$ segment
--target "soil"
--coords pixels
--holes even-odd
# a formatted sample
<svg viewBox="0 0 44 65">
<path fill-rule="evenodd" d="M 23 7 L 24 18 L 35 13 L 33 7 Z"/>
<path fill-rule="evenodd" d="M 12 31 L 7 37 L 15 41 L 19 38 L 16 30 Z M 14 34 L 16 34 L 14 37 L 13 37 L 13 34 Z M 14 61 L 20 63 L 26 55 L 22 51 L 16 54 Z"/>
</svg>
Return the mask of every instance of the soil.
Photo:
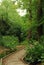
<svg viewBox="0 0 44 65">
<path fill-rule="evenodd" d="M 10 50 L 1 46 L 0 47 L 0 54 L 2 54 L 4 52 Z"/>
</svg>

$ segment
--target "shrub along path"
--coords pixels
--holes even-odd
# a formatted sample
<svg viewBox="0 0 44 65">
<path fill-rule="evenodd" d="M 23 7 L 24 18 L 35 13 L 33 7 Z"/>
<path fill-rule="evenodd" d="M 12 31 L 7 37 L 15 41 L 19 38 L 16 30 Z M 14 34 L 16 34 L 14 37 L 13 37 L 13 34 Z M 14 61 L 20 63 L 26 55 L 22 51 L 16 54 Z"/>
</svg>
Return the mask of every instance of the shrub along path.
<svg viewBox="0 0 44 65">
<path fill-rule="evenodd" d="M 24 50 L 26 49 L 20 49 L 22 50 L 15 52 L 17 53 L 13 53 L 13 54 L 9 56 L 4 59 L 3 60 L 3 65 L 28 65 L 21 60 L 24 56 L 26 51 Z"/>
<path fill-rule="evenodd" d="M 4 53 L 5 52 L 10 50 L 2 46 L 0 46 L 0 54 Z"/>
</svg>

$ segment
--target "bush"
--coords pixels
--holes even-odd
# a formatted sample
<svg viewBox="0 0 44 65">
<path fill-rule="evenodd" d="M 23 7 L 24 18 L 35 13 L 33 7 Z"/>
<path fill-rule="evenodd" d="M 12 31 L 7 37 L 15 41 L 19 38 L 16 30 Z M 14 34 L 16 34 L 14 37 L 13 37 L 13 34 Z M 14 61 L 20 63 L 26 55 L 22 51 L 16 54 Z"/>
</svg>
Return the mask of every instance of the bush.
<svg viewBox="0 0 44 65">
<path fill-rule="evenodd" d="M 28 47 L 27 49 L 26 58 L 25 56 L 24 60 L 30 63 L 36 63 L 40 61 L 43 61 L 44 59 L 44 46 L 38 43 L 34 45 L 31 45 L 31 47 Z"/>
<path fill-rule="evenodd" d="M 0 36 L 0 45 L 2 45 L 2 36 Z"/>
<path fill-rule="evenodd" d="M 44 35 L 40 37 L 40 44 L 44 45 Z"/>
<path fill-rule="evenodd" d="M 18 45 L 18 38 L 13 36 L 3 36 L 2 39 L 2 44 L 0 44 L 7 48 L 10 48 L 12 50 L 16 48 L 16 45 Z"/>
<path fill-rule="evenodd" d="M 4 51 L 1 55 L 0 53 L 0 58 L 2 58 L 7 55 L 6 54 Z"/>
</svg>

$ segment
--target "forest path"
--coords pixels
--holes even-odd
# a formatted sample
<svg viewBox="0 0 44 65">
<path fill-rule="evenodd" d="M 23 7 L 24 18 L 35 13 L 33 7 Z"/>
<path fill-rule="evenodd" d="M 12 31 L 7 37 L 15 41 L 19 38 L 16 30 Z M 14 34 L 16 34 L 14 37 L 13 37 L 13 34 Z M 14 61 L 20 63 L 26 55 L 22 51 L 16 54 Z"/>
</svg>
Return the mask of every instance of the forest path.
<svg viewBox="0 0 44 65">
<path fill-rule="evenodd" d="M 24 56 L 26 51 L 24 50 L 26 49 L 20 49 L 22 50 L 15 52 L 17 53 L 14 53 L 11 55 L 7 57 L 3 60 L 3 65 L 28 65 L 21 60 Z"/>
</svg>

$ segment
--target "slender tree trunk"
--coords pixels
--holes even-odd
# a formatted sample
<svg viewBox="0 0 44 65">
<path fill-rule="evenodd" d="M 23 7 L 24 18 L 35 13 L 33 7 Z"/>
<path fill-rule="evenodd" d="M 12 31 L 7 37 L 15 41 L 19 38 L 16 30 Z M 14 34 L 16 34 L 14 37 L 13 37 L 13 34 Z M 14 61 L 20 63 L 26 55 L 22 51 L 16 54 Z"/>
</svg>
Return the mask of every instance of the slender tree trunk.
<svg viewBox="0 0 44 65">
<path fill-rule="evenodd" d="M 30 0 L 29 5 L 30 9 L 29 7 L 29 20 L 32 20 L 32 9 L 31 8 L 32 0 Z"/>
<path fill-rule="evenodd" d="M 42 13 L 43 15 L 42 8 L 42 0 L 38 0 L 38 4 L 37 15 L 38 23 L 39 25 L 41 18 L 42 20 Z M 43 29 L 43 25 L 40 25 L 37 29 L 39 37 L 40 36 L 43 34 L 43 30 L 41 29 Z M 41 20 L 41 22 L 42 22 L 42 21 Z"/>
<path fill-rule="evenodd" d="M 32 9 L 31 8 L 32 0 L 30 0 L 29 3 L 29 10 L 28 8 L 29 16 L 29 21 L 32 22 Z M 28 31 L 28 36 L 27 37 L 28 39 L 31 38 L 31 30 Z"/>
</svg>

